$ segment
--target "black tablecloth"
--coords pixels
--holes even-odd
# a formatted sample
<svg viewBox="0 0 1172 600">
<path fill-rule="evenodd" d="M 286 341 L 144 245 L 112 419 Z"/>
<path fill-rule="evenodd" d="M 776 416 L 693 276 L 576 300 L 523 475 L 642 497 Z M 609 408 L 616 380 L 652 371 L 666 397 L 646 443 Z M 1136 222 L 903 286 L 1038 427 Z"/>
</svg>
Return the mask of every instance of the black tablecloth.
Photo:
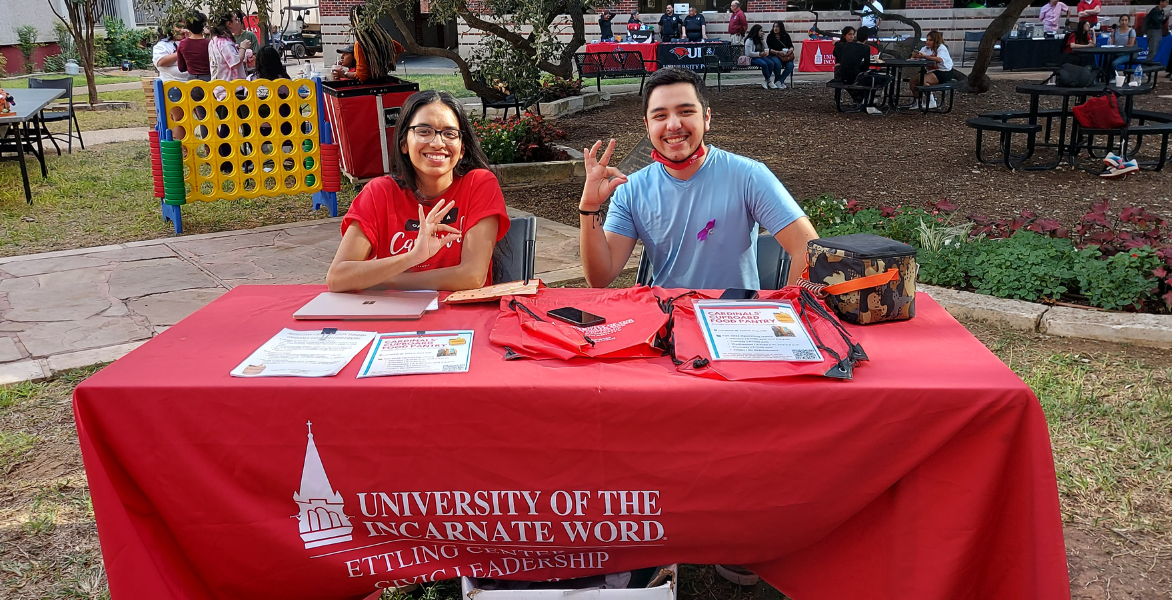
<svg viewBox="0 0 1172 600">
<path fill-rule="evenodd" d="M 718 56 L 722 64 L 731 62 L 735 65 L 736 57 L 729 54 L 731 45 L 726 41 L 712 41 L 708 42 L 660 43 L 657 49 L 657 59 L 661 67 L 674 66 L 679 66 L 698 70 L 703 69 L 705 56 Z"/>
<path fill-rule="evenodd" d="M 1001 40 L 1001 53 L 1004 70 L 1040 70 L 1055 66 L 1063 62 L 1063 42 L 1061 38 L 1035 40 L 1031 39 L 1017 39 L 1008 37 Z"/>
</svg>

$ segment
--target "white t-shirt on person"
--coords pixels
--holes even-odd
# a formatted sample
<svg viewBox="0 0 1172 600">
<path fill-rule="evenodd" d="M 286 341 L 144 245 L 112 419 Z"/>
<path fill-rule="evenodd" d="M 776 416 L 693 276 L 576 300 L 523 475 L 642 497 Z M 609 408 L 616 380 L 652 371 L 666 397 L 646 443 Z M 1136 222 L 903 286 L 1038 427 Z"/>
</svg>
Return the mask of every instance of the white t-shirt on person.
<svg viewBox="0 0 1172 600">
<path fill-rule="evenodd" d="M 874 0 L 864 5 L 860 11 L 862 13 L 861 22 L 861 26 L 873 29 L 877 29 L 879 24 L 877 13 L 884 11 L 883 5 L 877 0 Z"/>
<path fill-rule="evenodd" d="M 158 64 L 160 59 L 177 51 L 177 42 L 168 39 L 164 39 L 155 44 L 153 48 L 153 56 L 152 61 L 159 73 L 159 78 L 165 81 L 189 81 L 189 74 L 178 69 L 177 62 L 173 63 L 169 66 L 161 66 Z"/>
<path fill-rule="evenodd" d="M 920 51 L 920 53 L 929 56 L 939 56 L 943 61 L 939 63 L 934 62 L 929 66 L 929 70 L 951 71 L 953 68 L 953 61 L 947 48 L 946 45 L 942 45 L 937 48 L 937 52 L 932 52 L 930 48 L 925 45 Z"/>
</svg>

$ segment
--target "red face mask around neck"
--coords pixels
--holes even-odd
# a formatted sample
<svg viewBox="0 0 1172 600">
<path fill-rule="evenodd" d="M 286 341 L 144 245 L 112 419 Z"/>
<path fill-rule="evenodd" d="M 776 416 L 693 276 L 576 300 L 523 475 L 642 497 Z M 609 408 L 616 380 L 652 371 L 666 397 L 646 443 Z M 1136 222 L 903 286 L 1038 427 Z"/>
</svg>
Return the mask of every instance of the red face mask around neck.
<svg viewBox="0 0 1172 600">
<path fill-rule="evenodd" d="M 657 162 L 663 164 L 666 168 L 678 171 L 684 170 L 690 167 L 703 158 L 706 153 L 705 145 L 702 143 L 694 153 L 682 161 L 677 162 L 668 159 L 662 155 L 656 150 L 652 149 L 652 159 Z"/>
</svg>

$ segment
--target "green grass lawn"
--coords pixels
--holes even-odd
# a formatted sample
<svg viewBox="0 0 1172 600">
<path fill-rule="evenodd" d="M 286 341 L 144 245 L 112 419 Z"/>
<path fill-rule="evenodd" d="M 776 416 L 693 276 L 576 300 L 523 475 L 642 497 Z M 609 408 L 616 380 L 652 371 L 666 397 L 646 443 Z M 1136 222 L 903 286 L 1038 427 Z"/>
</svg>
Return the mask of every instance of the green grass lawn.
<svg viewBox="0 0 1172 600">
<path fill-rule="evenodd" d="M 96 85 L 118 83 L 137 82 L 142 81 L 140 77 L 108 75 L 95 75 L 95 81 Z M 28 78 L 19 78 L 17 79 L 10 79 L 0 80 L 0 87 L 12 89 L 22 89 L 28 87 Z M 73 77 L 74 81 L 74 87 L 87 87 L 87 82 L 84 75 L 78 75 Z M 50 73 L 48 74 L 40 74 L 34 75 L 37 77 L 54 79 L 68 77 L 62 73 Z"/>
<path fill-rule="evenodd" d="M 51 154 L 48 161 L 49 177 L 42 181 L 35 158 L 30 157 L 30 180 L 33 187 L 33 206 L 25 202 L 18 164 L 13 162 L 0 163 L 0 257 L 68 248 L 97 246 L 173 235 L 172 226 L 160 219 L 159 199 L 154 198 L 148 143 L 143 141 L 100 145 L 91 150 L 58 156 Z M 311 211 L 310 194 L 267 198 L 193 203 L 183 207 L 184 232 L 191 234 L 247 228 L 328 217 L 327 210 Z M 340 212 L 345 213 L 355 192 L 345 183 L 339 195 Z"/>
</svg>

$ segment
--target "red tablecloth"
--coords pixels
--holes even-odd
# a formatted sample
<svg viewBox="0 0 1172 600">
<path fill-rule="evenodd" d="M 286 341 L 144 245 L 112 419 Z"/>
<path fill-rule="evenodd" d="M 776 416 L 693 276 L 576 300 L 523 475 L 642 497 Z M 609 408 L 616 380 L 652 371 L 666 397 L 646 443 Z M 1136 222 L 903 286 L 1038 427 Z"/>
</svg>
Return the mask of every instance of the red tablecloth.
<svg viewBox="0 0 1172 600">
<path fill-rule="evenodd" d="M 731 383 L 678 374 L 667 357 L 610 362 L 508 361 L 487 339 L 498 310 L 494 304 L 444 308 L 415 322 L 296 323 L 290 314 L 323 288 L 316 286 L 239 286 L 77 387 L 74 409 L 113 600 L 218 598 L 357 599 L 396 582 L 468 575 L 520 578 L 566 577 L 677 562 L 747 564 L 788 596 L 803 599 L 1067 599 L 1069 590 L 1051 449 L 1042 409 L 1028 387 L 934 302 L 921 293 L 914 321 L 850 328 L 871 357 L 850 382 L 817 378 Z M 326 325 L 382 331 L 467 328 L 476 330 L 469 373 L 355 379 L 359 358 L 332 379 L 233 379 L 228 371 L 283 327 L 310 329 Z"/>
<path fill-rule="evenodd" d="M 600 42 L 586 45 L 586 52 L 608 52 L 616 50 L 634 51 L 639 52 L 644 59 L 650 61 L 655 61 L 657 57 L 658 42 L 641 43 L 630 43 Z M 645 63 L 645 68 L 649 71 L 653 71 L 657 70 L 657 64 L 653 62 Z"/>
<path fill-rule="evenodd" d="M 836 40 L 807 40 L 801 42 L 798 71 L 803 72 L 833 72 L 835 65 L 835 59 L 833 51 Z M 878 55 L 878 49 L 872 46 L 871 55 Z"/>
</svg>

